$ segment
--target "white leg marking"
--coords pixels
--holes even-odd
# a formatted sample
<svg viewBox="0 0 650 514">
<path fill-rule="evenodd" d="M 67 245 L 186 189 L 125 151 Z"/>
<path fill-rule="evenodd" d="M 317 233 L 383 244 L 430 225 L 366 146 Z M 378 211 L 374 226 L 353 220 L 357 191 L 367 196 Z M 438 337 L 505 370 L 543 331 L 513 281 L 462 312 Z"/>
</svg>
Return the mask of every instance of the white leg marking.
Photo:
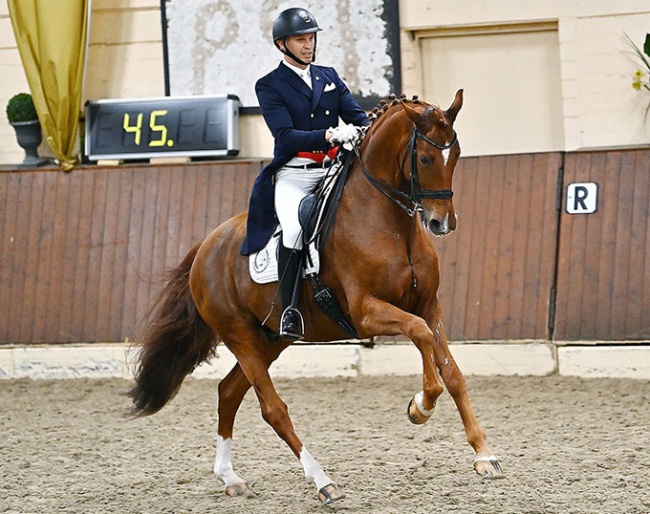
<svg viewBox="0 0 650 514">
<path fill-rule="evenodd" d="M 226 486 L 243 483 L 245 482 L 234 473 L 231 460 L 232 448 L 233 443 L 232 439 L 223 439 L 221 436 L 217 436 L 217 445 L 216 458 L 214 468 L 215 475 L 223 480 Z"/>
<path fill-rule="evenodd" d="M 428 417 L 432 416 L 435 410 L 435 402 L 431 409 L 425 409 L 423 406 L 423 391 L 419 391 L 414 397 L 415 404 L 418 409 L 423 415 Z"/>
<path fill-rule="evenodd" d="M 300 455 L 300 460 L 304 470 L 307 479 L 316 485 L 316 489 L 319 490 L 325 486 L 334 482 L 327 476 L 321 466 L 311 455 L 303 445 Z"/>
</svg>

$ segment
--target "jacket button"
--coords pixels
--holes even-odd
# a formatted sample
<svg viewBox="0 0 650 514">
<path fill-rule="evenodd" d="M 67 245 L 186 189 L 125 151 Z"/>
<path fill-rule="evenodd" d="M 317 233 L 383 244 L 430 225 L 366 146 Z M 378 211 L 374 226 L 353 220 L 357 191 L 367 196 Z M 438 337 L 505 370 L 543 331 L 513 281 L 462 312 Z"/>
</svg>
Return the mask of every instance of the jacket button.
<svg viewBox="0 0 650 514">
<path fill-rule="evenodd" d="M 310 116 L 312 118 L 314 118 L 314 113 L 311 113 Z"/>
<path fill-rule="evenodd" d="M 325 112 L 326 115 L 329 115 L 330 113 L 329 109 L 328 111 L 327 109 Z"/>
</svg>

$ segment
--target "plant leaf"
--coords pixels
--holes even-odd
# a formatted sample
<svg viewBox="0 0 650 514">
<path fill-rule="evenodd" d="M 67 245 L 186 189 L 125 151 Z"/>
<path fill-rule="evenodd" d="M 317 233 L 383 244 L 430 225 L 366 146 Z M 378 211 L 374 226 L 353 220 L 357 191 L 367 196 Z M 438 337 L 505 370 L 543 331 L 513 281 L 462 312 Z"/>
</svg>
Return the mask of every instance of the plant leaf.
<svg viewBox="0 0 650 514">
<path fill-rule="evenodd" d="M 625 36 L 629 43 L 631 47 L 637 55 L 648 71 L 650 73 L 650 54 L 644 54 L 645 50 L 650 51 L 650 33 L 647 33 L 643 52 L 626 33 Z"/>
</svg>

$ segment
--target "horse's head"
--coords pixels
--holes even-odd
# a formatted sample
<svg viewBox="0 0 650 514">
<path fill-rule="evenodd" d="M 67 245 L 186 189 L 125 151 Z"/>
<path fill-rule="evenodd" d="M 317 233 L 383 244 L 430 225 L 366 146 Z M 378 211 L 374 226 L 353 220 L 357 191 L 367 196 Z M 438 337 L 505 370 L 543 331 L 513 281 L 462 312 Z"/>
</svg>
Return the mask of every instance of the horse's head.
<svg viewBox="0 0 650 514">
<path fill-rule="evenodd" d="M 407 151 L 411 154 L 406 160 L 407 165 L 402 166 L 402 173 L 406 175 L 411 184 L 411 195 L 421 208 L 420 213 L 425 228 L 436 235 L 445 235 L 456 229 L 457 221 L 452 199 L 452 181 L 454 169 L 460 156 L 460 147 L 453 126 L 454 122 L 463 102 L 463 90 L 459 90 L 449 108 L 444 111 L 434 106 L 422 103 L 410 103 L 402 101 L 401 105 L 408 118 L 412 123 L 411 145 Z"/>
<path fill-rule="evenodd" d="M 411 216 L 419 213 L 425 229 L 436 235 L 445 235 L 456 229 L 457 222 L 453 204 L 452 176 L 460 154 L 460 148 L 453 125 L 463 101 L 463 91 L 459 89 L 449 109 L 443 110 L 421 101 L 416 97 L 408 101 L 404 95 L 399 99 L 392 95 L 388 101 L 383 100 L 370 114 L 372 122 L 361 145 L 361 150 L 356 150 L 361 169 L 371 184 Z"/>
</svg>

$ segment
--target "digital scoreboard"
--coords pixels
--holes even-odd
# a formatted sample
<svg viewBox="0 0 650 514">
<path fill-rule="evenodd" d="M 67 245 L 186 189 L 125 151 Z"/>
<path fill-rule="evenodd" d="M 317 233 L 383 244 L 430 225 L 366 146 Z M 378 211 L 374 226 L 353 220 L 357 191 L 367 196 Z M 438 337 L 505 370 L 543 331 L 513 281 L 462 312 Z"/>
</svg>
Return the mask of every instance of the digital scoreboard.
<svg viewBox="0 0 650 514">
<path fill-rule="evenodd" d="M 168 97 L 133 99 L 116 99 L 89 101 L 86 105 L 85 136 L 85 154 L 90 161 L 117 159 L 123 160 L 178 156 L 201 157 L 237 155 L 239 151 L 239 98 L 233 95 L 216 96 Z"/>
</svg>

